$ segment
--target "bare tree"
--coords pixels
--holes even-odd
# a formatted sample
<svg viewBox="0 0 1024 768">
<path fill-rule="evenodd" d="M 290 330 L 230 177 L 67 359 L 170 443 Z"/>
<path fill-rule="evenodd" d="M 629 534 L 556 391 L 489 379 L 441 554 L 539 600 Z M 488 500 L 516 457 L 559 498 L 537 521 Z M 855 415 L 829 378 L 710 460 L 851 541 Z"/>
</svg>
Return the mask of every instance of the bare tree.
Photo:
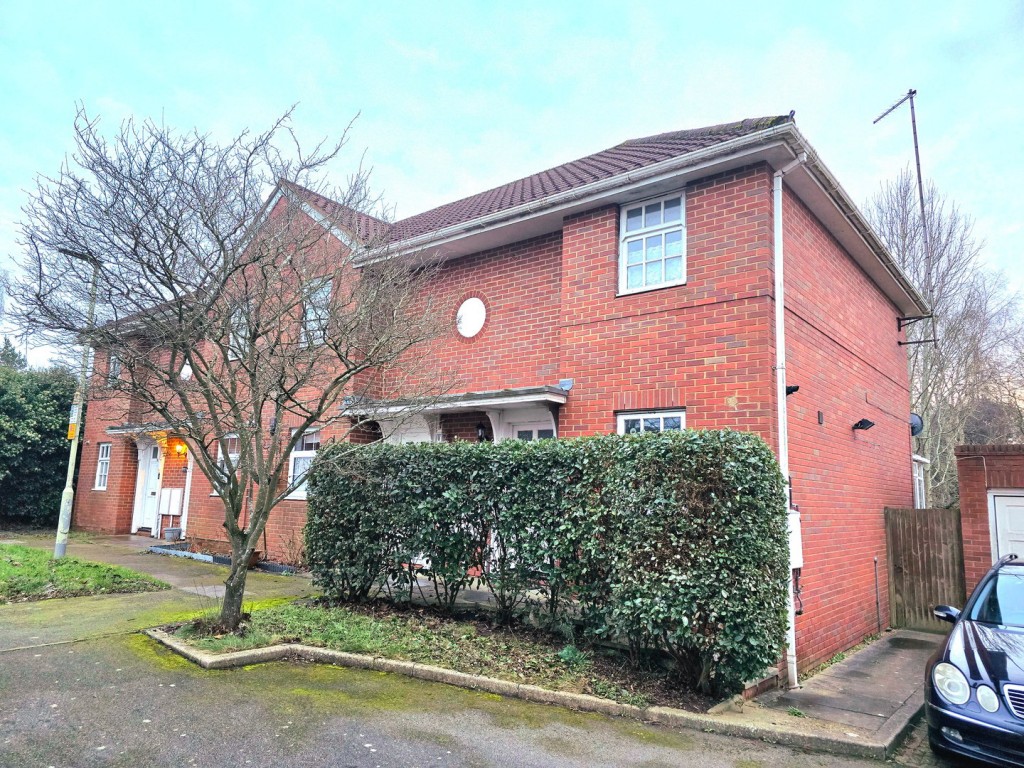
<svg viewBox="0 0 1024 768">
<path fill-rule="evenodd" d="M 979 259 L 982 244 L 974 237 L 973 222 L 931 184 L 926 188 L 925 209 L 930 248 L 925 249 L 916 183 L 910 172 L 905 170 L 895 181 L 885 184 L 868 206 L 868 217 L 896 258 L 932 307 L 935 322 L 921 321 L 908 327 L 908 341 L 917 342 L 907 347 L 913 410 L 923 416 L 926 431 L 917 439 L 917 451 L 929 459 L 931 502 L 944 507 L 957 503 L 958 493 L 954 446 L 964 442 L 968 422 L 977 417 L 981 403 L 990 397 L 1001 359 L 1021 330 L 1016 297 L 1007 293 L 999 275 L 985 269 Z M 925 341 L 936 336 L 941 340 L 936 344 Z"/>
<path fill-rule="evenodd" d="M 124 403 L 123 419 L 142 431 L 159 429 L 183 439 L 222 502 L 232 558 L 219 624 L 233 630 L 240 620 L 247 566 L 275 506 L 305 479 L 289 476 L 289 456 L 308 428 L 330 426 L 343 437 L 372 404 L 400 393 L 405 398 L 437 393 L 439 377 L 423 371 L 430 358 L 417 349 L 437 336 L 442 313 L 427 289 L 434 270 L 421 258 L 386 253 L 388 223 L 365 212 L 379 202 L 368 193 L 367 174 L 360 168 L 342 189 L 327 189 L 317 178 L 345 141 L 303 152 L 290 128 L 290 111 L 263 134 L 245 133 L 223 146 L 196 132 L 180 134 L 156 123 L 127 121 L 109 143 L 81 108 L 74 125 L 78 150 L 55 177 L 42 177 L 23 214 L 24 276 L 11 287 L 21 328 L 60 345 L 89 344 L 112 369 L 92 398 L 108 396 Z"/>
</svg>

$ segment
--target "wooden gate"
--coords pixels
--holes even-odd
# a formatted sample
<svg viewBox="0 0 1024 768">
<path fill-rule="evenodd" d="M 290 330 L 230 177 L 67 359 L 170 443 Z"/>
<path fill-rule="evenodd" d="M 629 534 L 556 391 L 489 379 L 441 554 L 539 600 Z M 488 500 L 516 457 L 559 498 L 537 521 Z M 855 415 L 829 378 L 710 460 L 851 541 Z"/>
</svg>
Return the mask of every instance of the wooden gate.
<svg viewBox="0 0 1024 768">
<path fill-rule="evenodd" d="M 934 618 L 931 611 L 936 604 L 949 604 L 961 609 L 966 601 L 960 511 L 956 509 L 908 509 L 886 508 L 885 513 L 888 558 L 891 623 L 893 627 L 930 631 L 947 631 L 949 625 Z"/>
</svg>

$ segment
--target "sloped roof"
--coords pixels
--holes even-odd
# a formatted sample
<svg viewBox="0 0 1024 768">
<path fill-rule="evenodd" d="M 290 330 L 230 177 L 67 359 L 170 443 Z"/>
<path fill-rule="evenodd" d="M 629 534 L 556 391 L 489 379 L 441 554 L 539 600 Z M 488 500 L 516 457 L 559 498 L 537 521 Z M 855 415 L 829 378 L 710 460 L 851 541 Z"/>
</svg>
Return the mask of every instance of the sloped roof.
<svg viewBox="0 0 1024 768">
<path fill-rule="evenodd" d="M 792 121 L 792 115 L 755 118 L 701 128 L 676 131 L 625 141 L 613 147 L 432 209 L 389 224 L 371 216 L 354 211 L 316 193 L 290 182 L 282 182 L 282 186 L 296 193 L 327 216 L 348 229 L 364 242 L 380 237 L 389 231 L 392 242 L 399 242 L 520 205 L 533 202 L 592 183 Z"/>
<path fill-rule="evenodd" d="M 341 226 L 350 231 L 358 240 L 367 243 L 379 238 L 387 232 L 391 225 L 384 221 L 375 217 L 355 210 L 290 181 L 281 180 L 279 184 L 282 188 L 295 194 L 305 202 L 313 206 L 330 219 L 333 223 Z"/>
<path fill-rule="evenodd" d="M 629 140 L 610 148 L 435 208 L 395 222 L 392 234 L 393 240 L 401 241 L 519 205 L 537 201 L 549 196 L 644 167 L 752 133 L 792 121 L 791 115 L 750 119 L 696 129 L 682 130 Z"/>
</svg>

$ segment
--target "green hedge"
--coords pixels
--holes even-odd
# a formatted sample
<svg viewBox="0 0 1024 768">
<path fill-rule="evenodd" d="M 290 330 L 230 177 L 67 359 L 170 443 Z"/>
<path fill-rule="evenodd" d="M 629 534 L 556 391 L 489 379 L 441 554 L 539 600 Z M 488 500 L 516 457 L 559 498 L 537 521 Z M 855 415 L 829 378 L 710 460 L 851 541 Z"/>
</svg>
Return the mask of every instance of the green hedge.
<svg viewBox="0 0 1024 768">
<path fill-rule="evenodd" d="M 685 676 L 702 690 L 732 691 L 779 659 L 786 629 L 787 539 L 783 484 L 774 456 L 760 438 L 743 432 L 691 431 L 636 436 L 609 436 L 529 442 L 372 445 L 356 449 L 346 443 L 327 447 L 319 455 L 310 474 L 306 551 L 315 580 L 330 600 L 361 601 L 384 594 L 392 599 L 409 599 L 422 582 L 411 578 L 409 564 L 425 556 L 438 607 L 450 609 L 462 588 L 479 584 L 492 591 L 503 621 L 526 606 L 553 625 L 579 625 L 592 638 L 625 641 L 636 655 L 655 649 L 670 653 Z"/>
</svg>

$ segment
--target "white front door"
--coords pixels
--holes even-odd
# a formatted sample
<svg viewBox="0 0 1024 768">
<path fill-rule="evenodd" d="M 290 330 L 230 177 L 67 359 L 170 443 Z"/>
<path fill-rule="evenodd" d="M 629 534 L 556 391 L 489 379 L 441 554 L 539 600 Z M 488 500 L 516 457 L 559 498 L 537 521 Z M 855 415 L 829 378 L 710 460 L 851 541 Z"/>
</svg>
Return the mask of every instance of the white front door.
<svg viewBox="0 0 1024 768">
<path fill-rule="evenodd" d="M 993 506 L 995 521 L 995 559 L 1013 553 L 1024 559 L 1024 495 L 1019 496 L 1003 495 L 993 495 Z"/>
<path fill-rule="evenodd" d="M 157 529 L 157 518 L 159 503 L 159 494 L 161 483 L 161 453 L 159 445 L 154 445 L 146 451 L 146 461 L 144 486 L 142 500 L 142 513 L 139 527 L 149 528 L 155 536 Z"/>
</svg>

